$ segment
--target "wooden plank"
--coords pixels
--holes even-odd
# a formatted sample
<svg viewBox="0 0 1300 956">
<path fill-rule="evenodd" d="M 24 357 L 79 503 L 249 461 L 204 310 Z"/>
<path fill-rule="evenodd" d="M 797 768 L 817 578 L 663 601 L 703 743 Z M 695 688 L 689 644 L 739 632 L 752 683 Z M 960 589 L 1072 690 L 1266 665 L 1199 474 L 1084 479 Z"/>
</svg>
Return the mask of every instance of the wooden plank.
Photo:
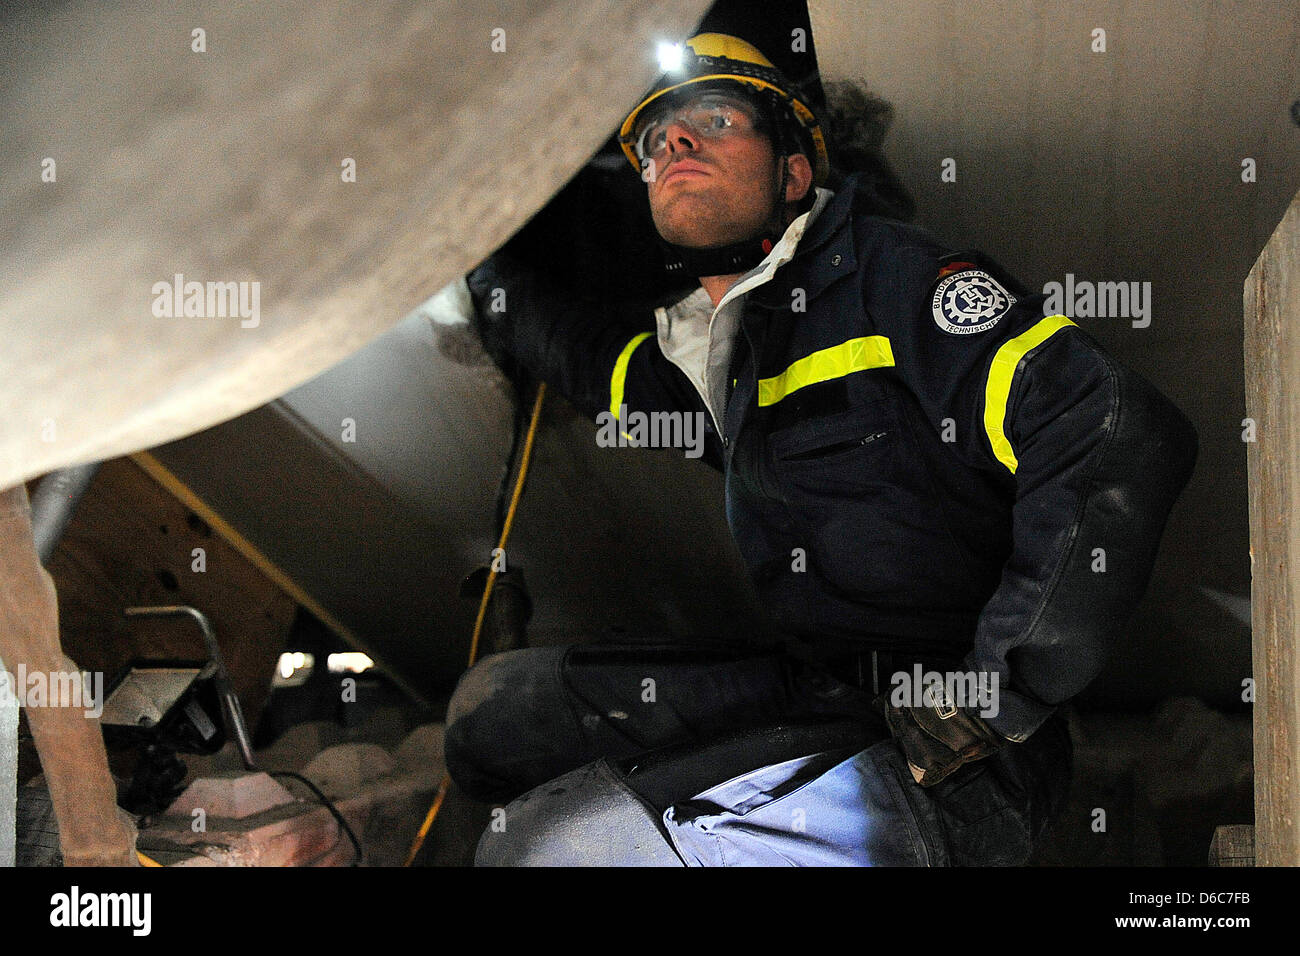
<svg viewBox="0 0 1300 956">
<path fill-rule="evenodd" d="M 1247 443 L 1252 578 L 1256 855 L 1259 865 L 1299 865 L 1300 861 L 1300 671 L 1297 660 L 1297 636 L 1300 630 L 1300 517 L 1294 509 L 1300 489 L 1300 194 L 1296 197 L 1244 284 L 1246 412 L 1256 425 L 1256 441 Z"/>
<path fill-rule="evenodd" d="M 126 606 L 192 605 L 212 620 L 225 662 L 251 727 L 255 725 L 269 692 L 272 674 L 293 622 L 296 602 L 182 501 L 157 484 L 133 461 L 117 458 L 103 464 L 69 524 L 48 566 L 58 588 L 62 647 L 84 669 L 103 672 L 107 681 L 132 658 L 205 660 L 208 654 L 197 626 L 189 619 L 126 618 L 122 612 Z M 201 566 L 194 551 L 201 549 Z"/>
</svg>

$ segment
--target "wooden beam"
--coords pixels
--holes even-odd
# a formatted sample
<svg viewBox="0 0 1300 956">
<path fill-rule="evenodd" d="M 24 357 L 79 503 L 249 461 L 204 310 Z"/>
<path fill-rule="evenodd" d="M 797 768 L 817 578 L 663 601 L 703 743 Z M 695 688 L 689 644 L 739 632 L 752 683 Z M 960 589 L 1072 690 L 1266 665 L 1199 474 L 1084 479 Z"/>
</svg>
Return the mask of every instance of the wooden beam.
<svg viewBox="0 0 1300 956">
<path fill-rule="evenodd" d="M 306 608 L 331 631 L 350 645 L 366 653 L 400 689 L 417 702 L 427 703 L 427 697 L 386 664 L 384 657 L 342 622 L 323 604 L 302 587 L 155 457 L 151 452 L 139 452 L 131 459 L 161 486 L 202 519 L 222 538 L 292 599 Z"/>
<path fill-rule="evenodd" d="M 1248 418 L 1253 420 L 1254 440 L 1246 433 L 1252 575 L 1253 676 L 1255 683 L 1254 724 L 1254 756 L 1257 862 L 1261 865 L 1300 866 L 1300 660 L 1296 657 L 1300 635 L 1300 494 L 1300 198 L 1298 194 L 1248 276 L 1244 294 L 1246 406 Z"/>
<path fill-rule="evenodd" d="M 104 673 L 107 683 L 132 659 L 205 659 L 208 652 L 192 619 L 125 617 L 125 606 L 190 605 L 202 611 L 212 623 L 231 680 L 249 726 L 255 728 L 270 691 L 271 676 L 289 635 L 298 603 L 259 567 L 239 553 L 237 544 L 229 543 L 207 517 L 128 458 L 103 462 L 46 566 L 58 590 L 61 646 L 85 670 Z M 203 564 L 195 566 L 195 549 L 201 549 Z"/>
</svg>

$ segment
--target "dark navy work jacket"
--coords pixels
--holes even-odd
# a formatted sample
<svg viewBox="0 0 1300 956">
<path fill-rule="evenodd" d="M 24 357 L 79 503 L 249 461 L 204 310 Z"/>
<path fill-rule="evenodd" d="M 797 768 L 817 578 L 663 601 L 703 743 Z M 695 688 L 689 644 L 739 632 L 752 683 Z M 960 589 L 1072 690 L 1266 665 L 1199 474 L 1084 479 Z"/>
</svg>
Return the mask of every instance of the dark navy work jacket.
<svg viewBox="0 0 1300 956">
<path fill-rule="evenodd" d="M 1043 316 L 1043 295 L 1031 295 L 980 253 L 953 253 L 919 228 L 864 213 L 851 177 L 804 234 L 794 258 L 748 296 L 733 354 L 733 382 L 719 436 L 711 432 L 706 457 L 725 473 L 727 519 L 764 605 L 786 633 L 824 647 L 963 658 L 968 667 L 1000 674 L 1000 713 L 987 722 L 1010 740 L 1023 739 L 1096 676 L 1147 583 L 1169 510 L 1190 476 L 1198 445 L 1192 424 L 1150 384 L 1106 355 L 1095 340 L 1066 316 Z M 506 288 L 512 319 L 491 332 L 506 351 L 593 416 L 603 411 L 706 410 L 692 383 L 659 350 L 648 313 L 631 329 L 615 304 L 557 300 L 541 278 L 493 259 L 470 276 L 471 290 L 482 303 L 493 288 Z"/>
</svg>

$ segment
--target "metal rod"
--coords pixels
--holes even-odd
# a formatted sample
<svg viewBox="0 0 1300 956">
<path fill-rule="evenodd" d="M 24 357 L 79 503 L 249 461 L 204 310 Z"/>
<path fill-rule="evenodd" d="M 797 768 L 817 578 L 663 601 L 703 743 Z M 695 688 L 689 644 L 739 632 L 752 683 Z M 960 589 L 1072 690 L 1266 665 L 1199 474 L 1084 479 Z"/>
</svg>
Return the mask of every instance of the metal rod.
<svg viewBox="0 0 1300 956">
<path fill-rule="evenodd" d="M 130 607 L 125 609 L 126 616 L 189 616 L 197 622 L 202 632 L 209 656 L 216 667 L 215 683 L 224 708 L 230 729 L 234 736 L 246 770 L 258 770 L 253 754 L 250 736 L 242 712 L 242 708 L 224 663 L 216 637 L 215 630 L 207 616 L 193 606 L 174 606 Z"/>
</svg>

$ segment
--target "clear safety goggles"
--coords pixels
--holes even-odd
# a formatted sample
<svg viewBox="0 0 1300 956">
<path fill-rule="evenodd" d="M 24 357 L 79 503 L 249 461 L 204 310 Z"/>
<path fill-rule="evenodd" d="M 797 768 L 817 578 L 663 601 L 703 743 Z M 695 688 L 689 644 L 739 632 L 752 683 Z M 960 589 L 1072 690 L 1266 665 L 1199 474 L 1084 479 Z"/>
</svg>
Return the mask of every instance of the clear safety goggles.
<svg viewBox="0 0 1300 956">
<path fill-rule="evenodd" d="M 637 157 L 643 162 L 647 159 L 657 157 L 667 148 L 667 130 L 674 124 L 684 125 L 703 139 L 716 139 L 739 133 L 752 132 L 759 126 L 758 113 L 742 100 L 721 94 L 705 94 L 674 106 L 667 106 L 656 111 L 641 125 L 634 144 Z"/>
</svg>

